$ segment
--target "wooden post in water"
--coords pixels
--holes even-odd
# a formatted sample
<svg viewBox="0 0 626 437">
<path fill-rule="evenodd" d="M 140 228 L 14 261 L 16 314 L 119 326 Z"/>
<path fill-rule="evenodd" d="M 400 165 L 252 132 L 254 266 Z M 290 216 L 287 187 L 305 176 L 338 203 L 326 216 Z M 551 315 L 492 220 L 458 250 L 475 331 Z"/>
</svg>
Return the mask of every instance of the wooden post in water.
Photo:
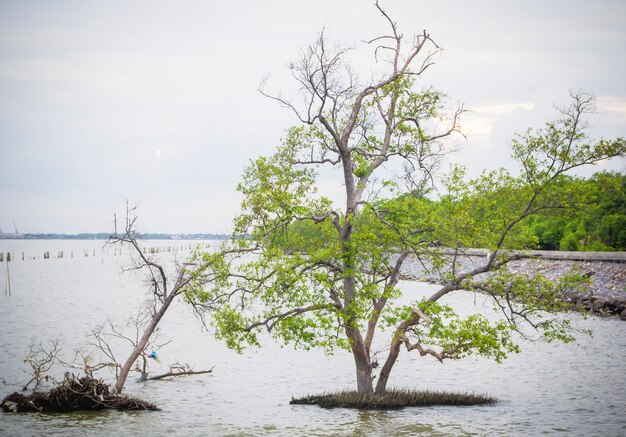
<svg viewBox="0 0 626 437">
<path fill-rule="evenodd" d="M 11 289 L 10 278 L 9 263 L 9 259 L 7 256 L 6 267 L 6 271 L 5 290 L 5 296 L 11 296 Z"/>
<path fill-rule="evenodd" d="M 0 262 L 4 262 L 4 252 L 0 252 Z"/>
<path fill-rule="evenodd" d="M 7 262 L 10 262 L 12 260 L 11 253 L 9 252 L 7 252 Z"/>
</svg>

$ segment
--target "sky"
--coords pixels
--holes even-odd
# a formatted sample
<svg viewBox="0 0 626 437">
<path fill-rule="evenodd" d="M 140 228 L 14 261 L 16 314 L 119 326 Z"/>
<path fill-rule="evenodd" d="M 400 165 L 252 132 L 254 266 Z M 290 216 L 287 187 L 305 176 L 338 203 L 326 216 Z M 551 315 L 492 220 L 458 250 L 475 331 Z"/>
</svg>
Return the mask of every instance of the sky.
<svg viewBox="0 0 626 437">
<path fill-rule="evenodd" d="M 259 94 L 258 86 L 265 77 L 271 90 L 288 92 L 294 87 L 286 68 L 325 26 L 328 37 L 353 49 L 357 72 L 364 78 L 377 68 L 370 50 L 361 42 L 386 32 L 386 24 L 370 1 L 344 0 L 294 1 L 132 1 L 112 0 L 0 1 L 0 226 L 4 231 L 37 232 L 111 232 L 113 214 L 123 212 L 125 201 L 139 205 L 140 231 L 178 233 L 229 232 L 242 200 L 235 188 L 248 161 L 272 151 L 296 120 L 293 114 Z M 460 123 L 467 138 L 457 137 L 452 141 L 458 150 L 449 160 L 466 165 L 471 173 L 508 165 L 509 144 L 514 133 L 539 126 L 556 116 L 554 105 L 567 105 L 570 91 L 587 91 L 597 96 L 597 113 L 591 118 L 592 136 L 609 138 L 626 135 L 626 1 L 448 1 L 388 0 L 381 3 L 406 37 L 426 29 L 444 50 L 420 81 L 446 93 L 451 108 L 462 102 L 469 111 Z M 320 181 L 322 192 L 332 198 L 342 189 L 332 173 Z M 625 160 L 612 160 L 593 169 L 626 172 Z"/>
</svg>

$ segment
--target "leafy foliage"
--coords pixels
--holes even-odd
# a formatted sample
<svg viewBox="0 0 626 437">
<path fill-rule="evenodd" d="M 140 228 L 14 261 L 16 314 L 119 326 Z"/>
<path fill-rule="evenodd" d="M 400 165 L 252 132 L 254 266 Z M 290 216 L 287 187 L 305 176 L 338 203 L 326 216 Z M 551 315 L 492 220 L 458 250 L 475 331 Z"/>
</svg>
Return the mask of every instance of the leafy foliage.
<svg viewBox="0 0 626 437">
<path fill-rule="evenodd" d="M 626 250 L 626 175 L 609 172 L 595 173 L 590 179 L 564 178 L 563 183 L 572 191 L 585 194 L 584 202 L 580 202 L 580 207 L 560 215 L 539 214 L 529 219 L 529 224 L 531 231 L 537 238 L 537 248 L 549 250 L 621 251 Z"/>
</svg>

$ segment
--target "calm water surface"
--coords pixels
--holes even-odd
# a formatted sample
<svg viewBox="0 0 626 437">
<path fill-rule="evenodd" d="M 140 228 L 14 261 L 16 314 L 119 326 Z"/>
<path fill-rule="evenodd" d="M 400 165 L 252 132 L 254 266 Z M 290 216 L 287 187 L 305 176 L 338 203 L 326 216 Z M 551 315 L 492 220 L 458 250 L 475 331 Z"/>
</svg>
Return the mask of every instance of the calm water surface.
<svg viewBox="0 0 626 437">
<path fill-rule="evenodd" d="M 617 436 L 626 434 L 626 323 L 613 319 L 575 317 L 576 327 L 593 329 L 593 338 L 581 337 L 575 345 L 522 343 L 523 352 L 500 364 L 475 358 L 441 364 L 429 357 L 402 353 L 389 384 L 408 387 L 486 392 L 503 400 L 495 406 L 414 408 L 388 412 L 368 412 L 289 405 L 290 397 L 354 387 L 352 358 L 343 352 L 329 357 L 318 351 L 303 352 L 265 341 L 263 349 L 238 355 L 212 339 L 181 301 L 172 307 L 162 322 L 162 338 L 174 341 L 159 351 L 162 362 L 151 367 L 154 373 L 164 372 L 172 362 L 188 362 L 198 370 L 215 366 L 212 374 L 146 383 L 130 378 L 125 391 L 153 402 L 163 409 L 158 412 L 102 412 L 71 414 L 0 414 L 0 435 L 199 435 L 381 435 L 586 435 Z M 29 379 L 24 358 L 32 337 L 42 340 L 62 336 L 64 356 L 69 359 L 75 349 L 85 345 L 89 328 L 110 319 L 118 323 L 134 313 L 146 298 L 140 275 L 120 272 L 128 257 L 103 249 L 100 241 L 0 241 L 0 252 L 12 251 L 17 259 L 9 265 L 13 296 L 4 297 L 5 263 L 0 268 L 2 291 L 0 298 L 0 398 L 18 389 Z M 463 312 L 489 311 L 490 306 L 470 293 L 459 293 L 448 300 Z M 405 282 L 401 285 L 411 300 L 432 290 L 431 285 Z M 148 246 L 190 246 L 191 242 L 153 241 Z M 185 251 L 160 255 L 162 260 L 184 259 Z M 64 250 L 64 259 L 54 258 L 59 250 Z M 41 259 L 45 250 L 50 251 L 51 259 Z M 120 357 L 130 352 L 122 347 Z M 111 374 L 101 375 L 113 381 Z"/>
</svg>

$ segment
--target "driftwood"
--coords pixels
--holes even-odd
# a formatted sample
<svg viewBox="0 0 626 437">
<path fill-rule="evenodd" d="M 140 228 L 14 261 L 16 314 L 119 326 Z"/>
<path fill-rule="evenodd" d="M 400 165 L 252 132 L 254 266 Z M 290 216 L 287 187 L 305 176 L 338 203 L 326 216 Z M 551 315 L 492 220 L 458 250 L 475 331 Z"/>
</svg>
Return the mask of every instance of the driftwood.
<svg viewBox="0 0 626 437">
<path fill-rule="evenodd" d="M 184 376 L 191 375 L 206 374 L 212 372 L 213 368 L 207 370 L 198 371 L 188 370 L 184 370 L 172 371 L 162 374 L 146 378 L 148 380 L 158 380 L 170 377 Z"/>
<path fill-rule="evenodd" d="M 128 410 L 159 410 L 155 405 L 136 398 L 114 394 L 109 391 L 109 387 L 103 381 L 87 377 L 77 378 L 70 376 L 65 378 L 62 384 L 46 392 L 35 392 L 27 396 L 14 392 L 3 399 L 1 405 L 4 412 L 64 412 L 107 409 Z"/>
</svg>

